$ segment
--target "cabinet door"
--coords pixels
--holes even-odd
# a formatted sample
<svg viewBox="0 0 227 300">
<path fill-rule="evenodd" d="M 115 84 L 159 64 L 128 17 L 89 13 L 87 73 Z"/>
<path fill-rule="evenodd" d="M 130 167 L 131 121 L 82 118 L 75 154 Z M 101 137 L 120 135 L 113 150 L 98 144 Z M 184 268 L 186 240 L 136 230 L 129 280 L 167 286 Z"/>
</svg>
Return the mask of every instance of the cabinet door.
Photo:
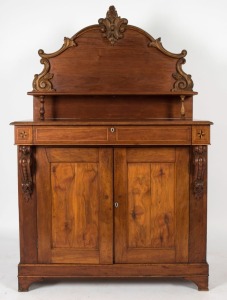
<svg viewBox="0 0 227 300">
<path fill-rule="evenodd" d="M 69 148 L 37 147 L 36 156 L 36 167 L 37 171 L 36 178 L 37 185 L 38 213 L 38 259 L 39 263 L 72 263 L 101 264 L 109 264 L 113 262 L 113 253 L 112 249 L 113 241 L 113 201 L 112 197 L 113 193 L 112 189 L 113 181 L 113 150 L 100 148 Z"/>
<path fill-rule="evenodd" d="M 115 263 L 163 263 L 188 262 L 188 242 L 189 220 L 189 150 L 185 147 L 154 147 L 152 148 L 141 148 L 115 149 L 114 156 L 114 163 L 115 173 L 114 177 L 115 217 Z"/>
</svg>

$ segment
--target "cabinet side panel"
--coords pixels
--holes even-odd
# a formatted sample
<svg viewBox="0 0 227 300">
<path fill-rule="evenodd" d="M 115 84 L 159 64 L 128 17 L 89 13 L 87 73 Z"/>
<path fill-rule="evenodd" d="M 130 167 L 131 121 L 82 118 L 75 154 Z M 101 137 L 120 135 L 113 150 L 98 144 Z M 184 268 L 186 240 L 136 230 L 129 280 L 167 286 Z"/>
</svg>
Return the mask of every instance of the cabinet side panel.
<svg viewBox="0 0 227 300">
<path fill-rule="evenodd" d="M 191 165 L 190 188 L 190 221 L 189 244 L 189 262 L 206 262 L 206 250 L 207 228 L 207 146 L 195 146 L 191 148 Z"/>
<path fill-rule="evenodd" d="M 19 207 L 19 211 L 20 233 L 20 263 L 37 263 L 37 219 L 36 215 L 37 205 L 35 177 L 35 165 L 33 162 L 32 166 L 33 182 L 33 192 L 29 200 L 26 200 L 22 191 L 22 181 L 20 169 L 20 165 L 18 165 L 18 185 Z M 32 153 L 33 159 L 35 156 L 35 152 L 34 148 L 30 148 L 32 149 Z M 19 155 L 19 146 L 18 149 L 18 163 L 20 158 Z"/>
</svg>

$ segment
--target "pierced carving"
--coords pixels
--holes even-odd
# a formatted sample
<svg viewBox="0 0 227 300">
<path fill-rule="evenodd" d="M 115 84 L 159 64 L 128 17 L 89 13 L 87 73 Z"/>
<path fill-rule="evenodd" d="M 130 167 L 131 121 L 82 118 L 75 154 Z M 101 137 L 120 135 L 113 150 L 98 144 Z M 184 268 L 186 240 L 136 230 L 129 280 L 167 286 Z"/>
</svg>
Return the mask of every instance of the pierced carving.
<svg viewBox="0 0 227 300">
<path fill-rule="evenodd" d="M 47 54 L 41 49 L 37 52 L 41 58 L 40 62 L 44 65 L 44 67 L 43 71 L 39 74 L 35 74 L 33 82 L 33 91 L 44 92 L 48 92 L 55 91 L 52 84 L 51 79 L 53 78 L 54 74 L 50 73 L 50 65 L 49 58 L 52 58 L 60 54 L 66 50 L 67 49 L 73 46 L 77 46 L 76 42 L 72 39 L 64 37 L 64 43 L 61 48 L 57 51 L 53 53 Z"/>
<path fill-rule="evenodd" d="M 176 65 L 176 68 L 177 72 L 172 74 L 173 78 L 177 81 L 174 84 L 172 91 L 174 92 L 183 90 L 186 91 L 192 91 L 193 87 L 193 82 L 191 78 L 191 75 L 186 74 L 182 69 L 182 63 L 183 65 L 186 61 L 183 57 L 179 59 Z"/>
<path fill-rule="evenodd" d="M 187 55 L 187 51 L 186 50 L 182 50 L 182 52 L 178 54 L 175 54 L 170 52 L 164 48 L 161 42 L 161 38 L 156 39 L 156 40 L 152 38 L 153 37 L 149 37 L 153 40 L 148 43 L 148 47 L 154 47 L 158 49 L 163 53 L 168 56 L 174 58 L 182 58 L 186 56 Z"/>
<path fill-rule="evenodd" d="M 200 199 L 203 198 L 204 191 L 205 187 L 204 178 L 205 180 L 206 166 L 206 154 L 207 150 L 206 146 L 204 146 L 200 145 L 202 146 L 197 146 L 193 147 L 193 168 L 194 166 L 193 176 L 194 180 L 193 181 L 193 192 L 196 199 Z"/>
<path fill-rule="evenodd" d="M 107 38 L 113 46 L 117 41 L 118 40 L 123 38 L 124 36 L 123 32 L 125 32 L 126 28 L 127 23 L 128 25 L 128 20 L 124 18 L 119 17 L 116 10 L 114 6 L 110 6 L 105 19 L 101 18 L 98 21 L 100 25 L 101 29 L 102 34 L 103 32 L 103 37 Z"/>
<path fill-rule="evenodd" d="M 20 146 L 19 149 L 19 156 L 20 154 L 19 160 L 19 164 L 21 176 L 21 186 L 24 198 L 27 202 L 30 199 L 33 191 L 33 184 L 31 168 L 32 164 L 31 155 L 31 147 L 29 146 Z"/>
</svg>

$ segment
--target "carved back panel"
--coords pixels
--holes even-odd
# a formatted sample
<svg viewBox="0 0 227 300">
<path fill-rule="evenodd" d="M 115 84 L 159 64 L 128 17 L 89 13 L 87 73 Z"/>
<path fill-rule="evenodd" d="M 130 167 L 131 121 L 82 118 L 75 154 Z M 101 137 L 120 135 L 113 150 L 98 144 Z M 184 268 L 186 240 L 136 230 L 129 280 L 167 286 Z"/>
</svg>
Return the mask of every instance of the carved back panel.
<svg viewBox="0 0 227 300">
<path fill-rule="evenodd" d="M 97 94 L 140 94 L 163 93 L 192 91 L 193 83 L 190 76 L 183 72 L 182 66 L 185 62 L 186 51 L 184 50 L 179 54 L 173 54 L 164 49 L 159 38 L 156 40 L 142 29 L 129 25 L 127 20 L 118 16 L 115 8 L 111 5 L 105 19 L 100 19 L 98 25 L 93 25 L 85 28 L 73 36 L 71 39 L 65 38 L 62 48 L 56 52 L 51 54 L 45 54 L 43 50 L 38 50 L 41 57 L 41 62 L 44 66 L 44 70 L 38 75 L 36 75 L 33 83 L 33 92 L 39 92 L 43 93 L 48 92 L 82 94 L 90 95 Z"/>
</svg>

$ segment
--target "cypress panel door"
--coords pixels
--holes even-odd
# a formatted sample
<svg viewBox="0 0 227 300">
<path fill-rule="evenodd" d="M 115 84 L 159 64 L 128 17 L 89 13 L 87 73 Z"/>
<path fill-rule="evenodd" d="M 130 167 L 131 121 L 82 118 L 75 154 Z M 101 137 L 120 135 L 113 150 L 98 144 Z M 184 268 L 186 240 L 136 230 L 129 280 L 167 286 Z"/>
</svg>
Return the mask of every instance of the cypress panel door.
<svg viewBox="0 0 227 300">
<path fill-rule="evenodd" d="M 189 148 L 185 147 L 154 147 L 150 148 L 116 148 L 114 154 L 114 187 L 115 207 L 114 211 L 115 217 L 115 263 L 165 263 L 188 262 L 188 243 L 189 221 Z"/>
<path fill-rule="evenodd" d="M 109 264 L 113 263 L 113 201 L 112 197 L 113 193 L 113 149 L 101 148 L 37 147 L 36 155 L 37 167 L 37 204 L 38 216 L 38 263 L 66 263 Z"/>
</svg>

